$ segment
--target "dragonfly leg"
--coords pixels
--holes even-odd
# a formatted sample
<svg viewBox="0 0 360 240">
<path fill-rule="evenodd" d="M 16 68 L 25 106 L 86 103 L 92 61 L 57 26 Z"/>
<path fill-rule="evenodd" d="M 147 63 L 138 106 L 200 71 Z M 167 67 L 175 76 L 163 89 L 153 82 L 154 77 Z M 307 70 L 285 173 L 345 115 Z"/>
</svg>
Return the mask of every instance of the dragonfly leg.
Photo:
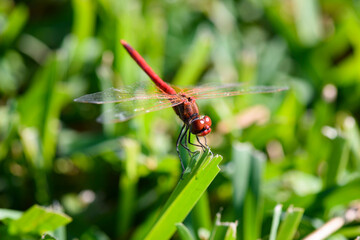
<svg viewBox="0 0 360 240">
<path fill-rule="evenodd" d="M 184 138 L 185 140 L 187 135 L 189 131 L 189 129 L 187 125 L 185 131 L 180 140 L 180 145 L 186 149 L 189 155 L 190 158 L 192 153 L 193 154 L 195 153 L 189 149 L 187 145 L 187 144 L 186 140 L 184 145 L 183 140 Z"/>
<path fill-rule="evenodd" d="M 177 152 L 179 157 L 182 169 L 182 174 L 184 173 L 185 169 L 183 162 L 181 158 L 179 147 L 179 146 L 181 143 L 181 139 L 182 139 L 184 134 L 183 131 L 185 127 L 185 124 L 184 124 L 181 129 L 180 133 L 177 140 L 176 147 Z"/>
<path fill-rule="evenodd" d="M 210 148 L 207 144 L 207 140 L 205 136 L 204 135 L 205 145 L 205 146 L 209 151 L 212 156 L 214 156 L 214 155 Z"/>
<path fill-rule="evenodd" d="M 204 152 L 208 147 L 206 143 L 205 142 L 205 146 L 203 143 L 202 144 L 198 136 L 196 136 L 196 138 L 198 142 L 200 145 L 200 146 Z"/>
<path fill-rule="evenodd" d="M 176 147 L 177 152 L 181 163 L 182 171 L 183 169 L 181 176 L 181 180 L 185 170 L 185 169 L 180 153 L 179 147 L 180 145 L 187 150 L 188 153 L 191 158 L 191 154 L 192 154 L 196 153 L 192 151 L 188 148 L 187 141 L 185 141 L 185 145 L 183 142 L 184 139 L 186 139 L 188 134 L 189 134 L 190 137 L 190 133 L 189 128 L 186 124 L 184 124 L 181 129 L 180 133 L 177 140 Z"/>
<path fill-rule="evenodd" d="M 210 148 L 207 144 L 207 140 L 205 136 L 204 135 L 205 144 L 201 143 L 201 142 L 198 136 L 196 136 L 197 138 L 197 140 L 201 146 L 204 152 L 207 148 L 208 149 L 210 154 L 213 156 L 213 154 Z"/>
<path fill-rule="evenodd" d="M 184 139 L 188 138 L 187 137 L 188 130 L 188 126 L 186 126 L 185 131 L 180 142 L 181 146 L 186 149 L 189 155 L 190 158 L 191 156 L 191 155 L 189 151 L 190 151 L 188 147 L 186 141 L 184 145 L 183 140 Z"/>
<path fill-rule="evenodd" d="M 203 150 L 203 146 L 202 146 L 198 144 L 192 143 L 191 140 L 191 133 L 189 132 L 188 138 L 188 142 L 189 144 L 197 147 L 201 147 Z"/>
</svg>

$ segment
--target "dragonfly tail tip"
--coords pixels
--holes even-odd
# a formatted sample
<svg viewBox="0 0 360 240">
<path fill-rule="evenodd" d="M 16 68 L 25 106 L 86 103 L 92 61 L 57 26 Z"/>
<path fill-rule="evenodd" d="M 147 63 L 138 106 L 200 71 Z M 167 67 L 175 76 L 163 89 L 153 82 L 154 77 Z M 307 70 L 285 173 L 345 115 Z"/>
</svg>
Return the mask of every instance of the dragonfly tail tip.
<svg viewBox="0 0 360 240">
<path fill-rule="evenodd" d="M 121 39 L 120 41 L 123 46 L 128 45 L 128 44 L 125 40 Z"/>
</svg>

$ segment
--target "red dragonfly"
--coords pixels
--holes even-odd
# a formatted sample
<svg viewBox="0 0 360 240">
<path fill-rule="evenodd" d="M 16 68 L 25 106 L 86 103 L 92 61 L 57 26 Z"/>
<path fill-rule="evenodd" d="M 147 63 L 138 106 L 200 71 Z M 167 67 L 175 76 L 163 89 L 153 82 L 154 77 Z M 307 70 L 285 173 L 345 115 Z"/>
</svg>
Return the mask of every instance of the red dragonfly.
<svg viewBox="0 0 360 240">
<path fill-rule="evenodd" d="M 172 107 L 175 112 L 184 123 L 179 134 L 176 145 L 176 149 L 179 156 L 183 172 L 185 169 L 180 154 L 179 147 L 180 145 L 186 149 L 191 156 L 193 152 L 188 148 L 188 144 L 200 147 L 204 150 L 208 148 L 205 136 L 211 132 L 211 128 L 212 122 L 209 116 L 200 115 L 195 99 L 204 99 L 224 97 L 247 94 L 264 93 L 278 92 L 289 89 L 286 87 L 264 86 L 245 87 L 241 83 L 216 86 L 212 85 L 207 85 L 184 89 L 171 86 L 162 80 L 151 68 L 136 50 L 135 50 L 125 41 L 121 39 L 121 43 L 130 55 L 156 85 L 157 91 L 150 93 L 143 91 L 138 91 L 132 87 L 120 89 L 111 88 L 104 91 L 85 95 L 74 100 L 77 102 L 100 104 L 111 103 L 119 103 L 109 110 L 111 111 L 105 114 L 107 119 L 113 122 L 122 122 L 127 120 L 140 114 L 155 111 L 166 108 Z M 190 140 L 191 133 L 195 135 L 198 143 L 192 143 Z M 199 138 L 200 136 L 205 138 L 205 143 L 202 143 Z M 185 138 L 185 143 L 182 142 Z"/>
</svg>

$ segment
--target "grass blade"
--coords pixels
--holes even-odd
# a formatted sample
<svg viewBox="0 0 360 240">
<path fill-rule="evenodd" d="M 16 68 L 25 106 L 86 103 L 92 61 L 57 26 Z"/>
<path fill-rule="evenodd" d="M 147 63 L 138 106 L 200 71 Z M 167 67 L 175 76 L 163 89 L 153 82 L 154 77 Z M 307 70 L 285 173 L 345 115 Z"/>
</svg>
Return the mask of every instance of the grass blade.
<svg viewBox="0 0 360 240">
<path fill-rule="evenodd" d="M 360 146 L 360 136 L 359 127 L 356 122 L 356 120 L 352 117 L 349 116 L 345 119 L 344 124 L 344 129 L 345 135 L 351 151 L 354 155 L 355 157 L 355 161 L 354 163 L 356 167 L 356 169 L 360 170 L 360 148 L 357 146 Z"/>
<path fill-rule="evenodd" d="M 341 183 L 342 177 L 345 175 L 346 167 L 348 163 L 349 159 L 349 153 L 350 149 L 346 139 L 340 136 L 337 136 L 332 142 L 333 146 L 330 152 L 329 156 L 327 160 L 328 164 L 327 166 L 328 166 L 327 172 L 325 176 L 325 184 L 328 188 L 335 185 Z"/>
<path fill-rule="evenodd" d="M 222 157 L 218 155 L 214 157 L 207 151 L 197 160 L 198 154 L 195 154 L 192 158 L 190 163 L 184 174 L 183 179 L 180 181 L 165 205 L 157 221 L 146 237 L 145 239 L 158 239 L 156 240 L 164 239 L 168 239 L 172 236 L 176 229 L 175 224 L 183 221 L 202 195 L 213 180 L 220 170 L 218 166 L 222 159 Z"/>
<path fill-rule="evenodd" d="M 202 228 L 204 229 L 211 230 L 212 226 L 212 222 L 211 215 L 209 199 L 207 192 L 205 192 L 199 200 L 195 206 L 191 213 L 191 217 L 193 224 L 193 228 L 197 231 Z"/>
<path fill-rule="evenodd" d="M 74 15 L 73 34 L 77 36 L 80 40 L 83 40 L 87 38 L 93 34 L 95 23 L 95 7 L 93 1 L 85 0 L 73 0 L 72 3 L 74 11 Z"/>
<path fill-rule="evenodd" d="M 230 240 L 234 239 L 235 240 L 237 236 L 237 233 L 238 221 L 232 222 L 221 222 L 221 214 L 222 208 L 216 215 L 215 223 L 210 236 L 208 239 L 213 240 L 219 240 L 221 239 Z"/>
<path fill-rule="evenodd" d="M 202 72 L 205 68 L 207 64 L 207 60 L 210 54 L 211 46 L 211 38 L 209 34 L 208 34 L 206 30 L 200 28 L 199 32 L 190 52 L 183 64 L 177 73 L 173 81 L 173 84 L 178 85 L 186 86 L 190 85 L 194 85 L 199 78 Z"/>
<path fill-rule="evenodd" d="M 138 179 L 137 166 L 137 159 L 139 159 L 140 151 L 140 147 L 137 142 L 129 139 L 124 139 L 122 143 L 123 147 L 125 151 L 125 171 L 120 178 L 119 183 L 119 207 L 117 215 L 117 236 L 120 238 L 124 236 L 130 227 L 133 221 L 133 214 L 135 210 L 136 206 L 135 204 L 136 200 Z"/>
<path fill-rule="evenodd" d="M 299 208 L 289 207 L 286 214 L 284 221 L 281 223 L 279 231 L 277 238 L 277 240 L 288 240 L 293 239 L 294 236 L 301 220 L 304 210 L 305 209 Z"/>
<path fill-rule="evenodd" d="M 280 204 L 278 204 L 274 209 L 273 219 L 272 222 L 270 235 L 269 240 L 276 240 L 276 236 L 280 221 L 280 219 L 282 211 L 282 205 Z"/>
<path fill-rule="evenodd" d="M 4 27 L 0 32 L 0 45 L 4 45 L 11 44 L 14 40 L 21 32 L 22 29 L 25 25 L 28 18 L 29 14 L 28 8 L 24 5 L 22 4 L 18 4 L 13 10 L 10 14 L 6 22 L 7 22 Z"/>
<path fill-rule="evenodd" d="M 318 1 L 306 0 L 295 0 L 293 1 L 295 8 L 295 21 L 297 29 L 297 32 L 301 41 L 305 45 L 312 45 L 316 43 L 321 39 L 322 32 L 321 25 L 322 27 L 321 21 L 321 17 L 319 13 Z"/>
<path fill-rule="evenodd" d="M 68 224 L 72 219 L 68 216 L 63 213 L 59 212 L 55 212 L 55 211 L 44 208 L 37 205 L 35 205 L 28 210 L 18 219 L 10 222 L 9 227 L 9 232 L 13 234 L 22 233 L 43 233 L 46 231 L 52 231 L 61 226 Z"/>
<path fill-rule="evenodd" d="M 191 212 L 191 218 L 193 223 L 192 225 L 196 232 L 200 230 L 201 229 L 211 230 L 212 221 L 211 216 L 210 206 L 208 193 L 206 191 L 201 197 Z"/>
<path fill-rule="evenodd" d="M 14 210 L 8 209 L 4 209 L 0 208 L 0 220 L 9 219 L 13 219 L 15 220 L 20 218 L 22 214 L 22 212 Z"/>
<path fill-rule="evenodd" d="M 181 223 L 177 223 L 176 226 L 177 229 L 179 233 L 181 239 L 186 240 L 195 240 L 194 236 L 192 235 L 190 231 L 185 225 Z"/>
<path fill-rule="evenodd" d="M 237 222 L 229 224 L 228 228 L 226 232 L 225 238 L 223 239 L 228 240 L 236 240 L 237 232 Z"/>
<path fill-rule="evenodd" d="M 220 210 L 216 215 L 215 219 L 215 223 L 214 224 L 210 235 L 209 240 L 213 240 L 218 239 L 217 236 L 221 234 L 219 234 L 220 230 L 219 232 L 220 229 L 220 225 L 217 223 L 221 222 L 221 215 L 222 209 L 220 209 Z"/>
<path fill-rule="evenodd" d="M 231 172 L 234 191 L 233 198 L 236 217 L 239 221 L 238 231 L 241 236 L 241 239 L 257 239 L 260 235 L 261 218 L 260 216 L 262 205 L 262 200 L 260 188 L 261 185 L 263 168 L 265 163 L 265 159 L 264 155 L 258 152 L 249 144 L 242 144 L 238 143 L 233 146 L 232 155 L 232 163 Z"/>
</svg>

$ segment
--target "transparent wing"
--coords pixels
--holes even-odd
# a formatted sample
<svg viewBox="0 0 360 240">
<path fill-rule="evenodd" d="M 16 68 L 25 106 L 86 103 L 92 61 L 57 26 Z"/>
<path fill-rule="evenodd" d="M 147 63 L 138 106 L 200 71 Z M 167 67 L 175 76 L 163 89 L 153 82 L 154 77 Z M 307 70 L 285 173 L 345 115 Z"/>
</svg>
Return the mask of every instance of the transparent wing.
<svg viewBox="0 0 360 240">
<path fill-rule="evenodd" d="M 108 104 L 105 108 L 106 109 L 98 119 L 101 122 L 123 122 L 138 115 L 175 106 L 184 102 L 185 98 L 179 95 L 172 95 L 163 93 L 153 85 L 145 84 L 136 84 L 126 87 L 120 89 L 112 88 L 103 91 L 85 95 L 74 100 L 74 101 L 78 102 L 98 104 Z M 117 103 L 115 104 L 109 104 L 110 103 Z"/>
<path fill-rule="evenodd" d="M 142 90 L 135 90 L 132 88 L 117 89 L 115 88 L 110 88 L 103 91 L 85 95 L 74 100 L 74 101 L 78 102 L 89 103 L 99 104 L 110 103 L 118 103 L 122 102 L 142 100 L 153 99 L 160 99 L 158 100 L 177 98 L 172 95 L 161 93 L 149 93 L 145 90 L 141 89 Z"/>
<path fill-rule="evenodd" d="M 147 113 L 163 109 L 172 107 L 182 103 L 184 99 L 180 97 L 175 98 L 175 97 L 170 100 L 168 99 L 135 99 L 131 101 L 121 102 L 112 106 L 109 106 L 109 108 L 103 112 L 103 114 L 96 120 L 103 123 L 108 123 L 123 122 L 128 120 L 136 116 Z"/>
<path fill-rule="evenodd" d="M 216 98 L 233 96 L 240 95 L 248 94 L 267 93 L 279 92 L 281 91 L 288 90 L 288 87 L 284 86 L 249 86 L 245 84 L 241 83 L 235 83 L 237 84 L 214 85 L 207 85 L 191 88 L 193 89 L 187 89 L 183 92 L 188 95 L 190 95 L 198 99 L 203 99 Z"/>
<path fill-rule="evenodd" d="M 144 89 L 137 90 L 137 88 L 131 87 L 120 89 L 111 88 L 104 91 L 85 95 L 79 98 L 75 99 L 75 101 L 79 102 L 100 104 L 111 103 L 119 103 L 112 106 L 110 106 L 98 120 L 102 122 L 122 122 L 138 115 L 175 106 L 186 101 L 186 96 L 192 96 L 198 99 L 203 99 L 224 97 L 247 94 L 268 93 L 283 91 L 289 88 L 285 86 L 249 86 L 239 83 L 234 84 L 220 85 L 206 85 L 190 88 L 181 88 L 175 87 L 175 89 L 179 90 L 180 94 L 176 95 L 172 95 L 164 93 L 144 90 Z"/>
</svg>

